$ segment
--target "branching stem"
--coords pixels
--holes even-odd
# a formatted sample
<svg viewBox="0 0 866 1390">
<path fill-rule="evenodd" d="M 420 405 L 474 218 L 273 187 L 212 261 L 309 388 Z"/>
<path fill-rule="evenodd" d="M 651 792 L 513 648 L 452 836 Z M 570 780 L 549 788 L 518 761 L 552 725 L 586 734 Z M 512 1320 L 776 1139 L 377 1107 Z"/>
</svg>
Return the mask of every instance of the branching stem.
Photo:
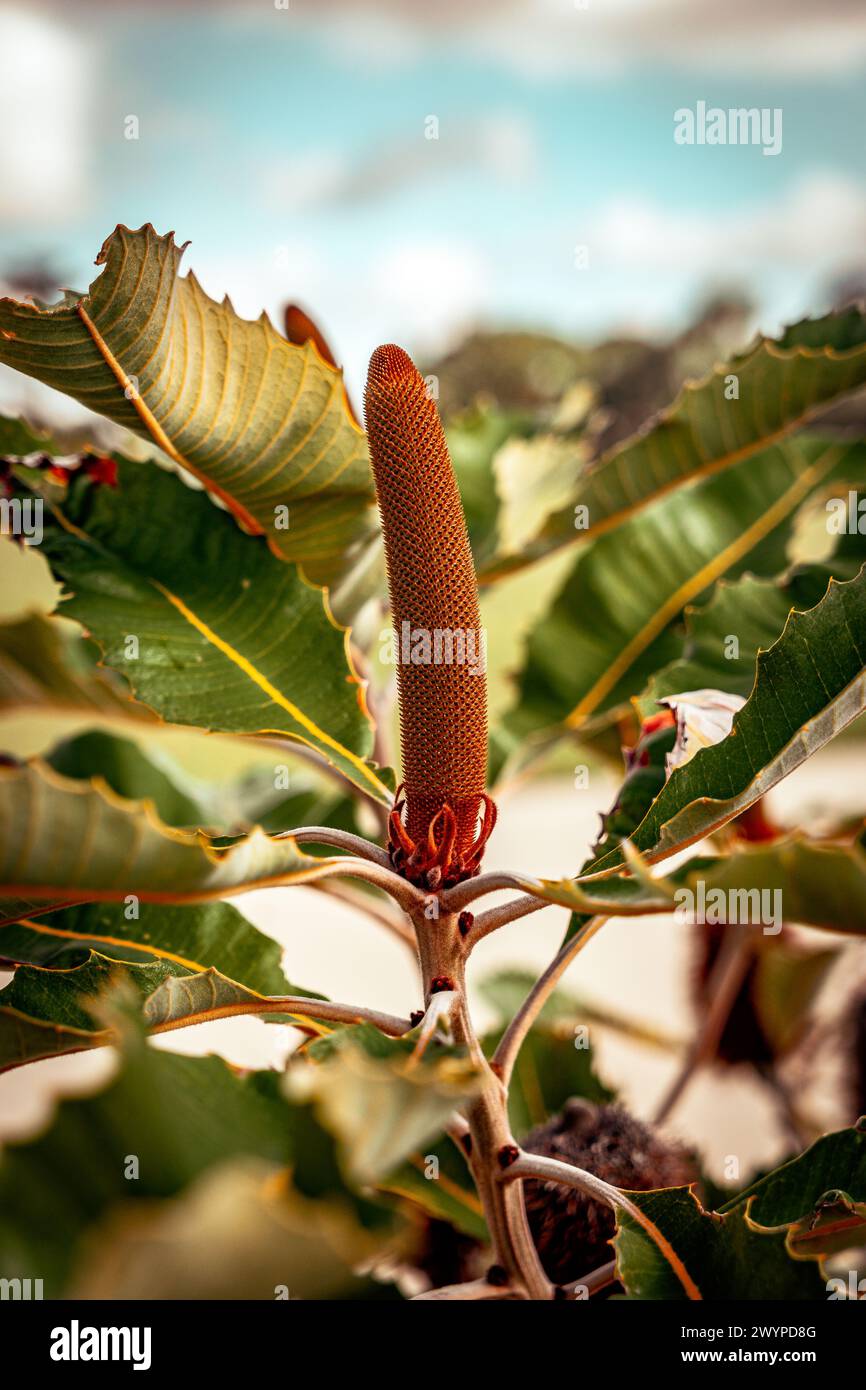
<svg viewBox="0 0 866 1390">
<path fill-rule="evenodd" d="M 298 844 L 312 843 L 339 848 L 353 855 L 390 869 L 390 859 L 387 852 L 362 836 L 333 827 L 312 825 L 300 827 L 281 832 L 272 838 L 277 839 L 292 839 Z"/>
<path fill-rule="evenodd" d="M 675 1272 L 688 1298 L 696 1301 L 701 1299 L 701 1294 L 681 1260 L 665 1236 L 643 1211 L 619 1189 L 585 1170 L 559 1160 L 521 1151 L 515 1161 L 501 1174 L 500 1181 L 506 1185 L 526 1179 L 560 1183 L 578 1190 L 612 1207 L 624 1211 L 645 1231 Z"/>
<path fill-rule="evenodd" d="M 438 993 L 447 993 L 452 1031 L 456 1044 L 465 1047 L 480 1075 L 480 1088 L 467 1103 L 465 1113 L 469 1134 L 468 1160 L 490 1232 L 495 1264 L 501 1265 L 518 1295 L 536 1299 L 550 1299 L 554 1290 L 543 1269 L 529 1231 L 520 1183 L 504 1187 L 498 1179 L 504 1155 L 517 1150 L 508 1122 L 506 1089 L 489 1065 L 476 1034 L 467 1008 L 464 975 L 466 945 L 459 928 L 457 913 L 442 911 L 441 898 L 434 914 L 430 915 L 431 899 L 427 899 L 424 908 L 412 914 L 419 952 L 427 1008 Z"/>
<path fill-rule="evenodd" d="M 522 1043 L 555 986 L 575 957 L 608 919 L 601 917 L 595 917 L 584 923 L 570 940 L 565 943 L 548 967 L 535 983 L 503 1035 L 492 1059 L 493 1068 L 501 1078 L 504 1085 L 508 1086 L 513 1068 Z"/>
<path fill-rule="evenodd" d="M 469 949 L 473 948 L 483 938 L 502 927 L 512 922 L 542 909 L 557 905 L 527 894 L 490 909 L 476 917 L 467 939 Z"/>
<path fill-rule="evenodd" d="M 472 903 L 492 892 L 507 889 L 524 889 L 527 880 L 504 871 L 495 871 L 467 879 L 444 891 L 440 899 L 442 910 L 449 913 L 461 911 Z"/>
</svg>

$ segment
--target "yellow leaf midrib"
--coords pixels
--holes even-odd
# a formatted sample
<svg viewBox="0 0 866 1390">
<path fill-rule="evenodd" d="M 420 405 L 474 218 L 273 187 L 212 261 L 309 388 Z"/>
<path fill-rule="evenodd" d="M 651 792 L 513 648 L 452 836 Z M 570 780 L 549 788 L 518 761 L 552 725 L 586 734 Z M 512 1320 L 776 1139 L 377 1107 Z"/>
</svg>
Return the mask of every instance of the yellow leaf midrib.
<svg viewBox="0 0 866 1390">
<path fill-rule="evenodd" d="M 576 729 L 587 719 L 649 644 L 689 601 L 728 570 L 739 559 L 753 549 L 834 466 L 842 452 L 840 448 L 832 448 L 804 470 L 763 515 L 732 542 L 681 584 L 656 612 L 648 623 L 627 643 L 618 656 L 564 720 L 566 728 Z"/>
</svg>

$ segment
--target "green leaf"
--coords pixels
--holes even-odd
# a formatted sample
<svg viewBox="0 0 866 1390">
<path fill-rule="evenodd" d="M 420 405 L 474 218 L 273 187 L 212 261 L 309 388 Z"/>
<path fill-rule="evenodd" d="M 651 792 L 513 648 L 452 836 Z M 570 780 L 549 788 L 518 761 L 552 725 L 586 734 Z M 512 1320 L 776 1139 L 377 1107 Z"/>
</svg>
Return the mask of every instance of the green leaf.
<svg viewBox="0 0 866 1390">
<path fill-rule="evenodd" d="M 358 831 L 353 796 L 340 796 L 292 776 L 290 792 L 275 787 L 274 767 L 258 769 L 234 781 L 214 784 L 193 777 L 153 741 L 145 751 L 137 742 L 100 730 L 89 730 L 61 742 L 47 754 L 44 762 L 65 777 L 83 781 L 97 776 L 122 798 L 152 802 L 162 822 L 180 827 L 199 828 L 223 839 L 257 826 L 275 834 L 302 824 L 333 825 L 352 831 Z"/>
<path fill-rule="evenodd" d="M 824 1136 L 803 1153 L 764 1176 L 712 1214 L 704 1210 L 687 1188 L 628 1194 L 668 1240 L 705 1299 L 826 1299 L 828 1287 L 812 1261 L 836 1250 L 849 1249 L 862 1241 L 866 1192 L 866 1132 L 859 1126 Z M 682 1287 L 654 1244 L 627 1213 L 618 1211 L 617 1272 L 629 1296 L 637 1298 L 683 1298 Z"/>
<path fill-rule="evenodd" d="M 53 454 L 59 452 L 54 440 L 48 435 L 36 430 L 23 419 L 0 414 L 0 457 L 6 458 L 27 455 L 35 452 Z"/>
<path fill-rule="evenodd" d="M 790 1259 L 782 1235 L 758 1233 L 750 1226 L 741 1207 L 722 1215 L 705 1211 L 688 1187 L 646 1192 L 630 1192 L 628 1196 L 666 1238 L 705 1301 L 826 1300 L 825 1283 L 814 1266 Z M 632 1216 L 618 1208 L 618 1230 L 612 1242 L 616 1253 L 617 1276 L 630 1299 L 683 1299 L 687 1296 L 670 1263 Z"/>
<path fill-rule="evenodd" d="M 345 631 L 333 624 L 323 592 L 309 586 L 294 567 L 281 564 L 260 540 L 243 536 L 226 515 L 171 474 L 150 466 L 118 459 L 118 487 L 98 486 L 83 478 L 73 481 L 61 506 L 47 513 L 42 551 L 69 594 L 60 607 L 63 614 L 79 621 L 101 646 L 104 664 L 125 677 L 135 697 L 166 720 L 218 732 L 277 735 L 311 746 L 352 782 L 383 802 L 390 801 L 390 789 L 365 758 L 372 746 L 373 730 L 357 678 L 348 661 Z"/>
<path fill-rule="evenodd" d="M 531 413 L 514 411 L 504 412 L 480 405 L 464 411 L 447 421 L 446 429 L 449 451 L 460 491 L 476 567 L 480 567 L 483 558 L 495 550 L 499 504 L 492 462 L 498 449 L 532 428 Z"/>
<path fill-rule="evenodd" d="M 471 1062 L 434 1042 L 420 1058 L 414 1054 L 414 1039 L 388 1039 L 366 1024 L 339 1029 L 307 1050 L 310 1057 L 320 1063 L 311 1071 L 289 1072 L 289 1084 L 298 1079 L 305 1094 L 312 1093 L 317 1111 L 325 1127 L 339 1138 L 342 1165 L 352 1185 L 376 1183 L 387 1178 L 424 1140 L 436 1138 L 456 1108 L 477 1089 L 480 1080 Z"/>
<path fill-rule="evenodd" d="M 762 539 L 786 526 L 790 517 L 808 494 L 837 471 L 866 470 L 865 446 L 827 446 L 815 441 L 796 441 L 766 452 L 657 503 L 620 527 L 615 534 L 601 537 L 580 553 L 551 609 L 532 631 L 520 680 L 519 702 L 507 720 L 516 733 L 554 725 L 577 731 L 640 692 L 650 674 L 680 655 L 680 640 L 669 628 L 684 607 L 752 552 Z"/>
<path fill-rule="evenodd" d="M 492 467 L 500 503 L 498 519 L 499 556 L 520 556 L 542 529 L 548 518 L 569 502 L 587 469 L 590 452 L 587 445 L 551 434 L 540 434 L 530 439 L 512 438 L 500 447 L 493 460 Z"/>
<path fill-rule="evenodd" d="M 566 1025 L 573 1029 L 576 1022 L 608 1029 L 649 1046 L 667 1050 L 680 1046 L 680 1040 L 645 1025 L 631 1017 L 626 1017 L 563 989 L 556 989 L 548 997 L 538 1017 L 536 1026 L 554 1028 Z M 502 1021 L 507 1023 L 517 1012 L 538 977 L 530 971 L 510 968 L 501 970 L 483 979 L 479 987 L 481 996 L 496 1009 Z"/>
<path fill-rule="evenodd" d="M 215 1167 L 245 1158 L 299 1172 L 309 1153 L 326 1154 L 334 1140 L 317 1124 L 310 1106 L 292 1106 L 284 1095 L 281 1076 L 271 1071 L 240 1074 L 216 1057 L 197 1058 L 178 1056 L 147 1046 L 134 1022 L 107 1008 L 105 1018 L 119 1027 L 121 1039 L 120 1070 L 107 1087 L 92 1097 L 63 1101 L 46 1131 L 36 1139 L 6 1146 L 0 1159 L 0 1278 L 43 1278 L 46 1297 L 70 1296 L 85 1254 L 94 1250 L 98 1236 L 114 1212 L 124 1221 L 134 1208 L 144 1224 L 157 1209 L 154 1200 L 173 1198 Z M 369 1234 L 391 1242 L 396 1227 L 392 1211 L 349 1192 L 334 1165 L 318 1163 L 318 1192 L 329 1204 L 317 1210 L 351 1216 Z M 268 1187 L 274 1200 L 282 1190 L 295 1211 L 295 1196 L 282 1173 Z M 312 1232 L 319 1224 L 311 1208 L 305 1208 Z M 207 1259 L 205 1242 L 200 1258 Z"/>
<path fill-rule="evenodd" d="M 854 935 L 866 935 L 866 850 L 858 841 L 844 842 L 819 841 L 797 834 L 767 843 L 739 845 L 723 856 L 692 858 L 670 875 L 653 879 L 613 877 L 596 879 L 592 870 L 584 878 L 557 880 L 524 880 L 525 891 L 583 914 L 638 915 L 671 912 L 703 900 L 708 921 L 734 920 L 727 909 L 718 907 L 722 894 L 739 921 L 769 924 L 775 917 L 778 904 L 784 921 Z"/>
<path fill-rule="evenodd" d="M 687 384 L 672 405 L 648 427 L 611 450 L 599 462 L 583 471 L 568 503 L 548 519 L 532 542 L 504 561 L 494 561 L 481 578 L 495 578 L 538 559 L 557 548 L 621 525 L 637 510 L 687 483 L 723 472 L 780 441 L 829 402 L 866 383 L 866 317 L 855 308 L 790 327 L 779 340 L 760 338 L 747 352 L 717 366 L 705 380 Z M 587 508 L 588 527 L 575 530 L 575 507 Z M 737 398 L 728 399 L 732 377 L 737 379 Z"/>
<path fill-rule="evenodd" d="M 245 1154 L 284 1164 L 292 1160 L 290 1109 L 280 1093 L 279 1077 L 270 1071 L 239 1076 L 221 1059 L 184 1057 L 140 1046 L 126 1053 L 121 1073 L 99 1095 L 62 1103 L 47 1132 L 32 1141 L 6 1146 L 0 1161 L 0 1277 L 43 1277 L 46 1297 L 60 1297 L 88 1229 L 118 1201 L 171 1197 L 213 1164 Z M 138 1179 L 127 1178 L 131 1157 L 137 1160 Z"/>
<path fill-rule="evenodd" d="M 64 779 L 43 764 L 34 763 L 0 769 L 0 898 L 59 903 L 94 901 L 123 901 L 133 896 L 145 902 L 198 902 L 232 895 L 247 888 L 308 882 L 328 875 L 340 860 L 303 854 L 290 838 L 271 839 L 259 829 L 227 845 L 217 845 L 203 834 L 164 826 L 147 804 L 124 801 L 102 785 Z"/>
<path fill-rule="evenodd" d="M 822 601 L 806 613 L 792 612 L 780 640 L 757 657 L 755 686 L 745 706 L 735 715 L 731 733 L 719 743 L 701 750 L 689 761 L 676 768 L 632 837 L 635 847 L 650 860 L 659 859 L 701 838 L 750 805 L 837 734 L 866 707 L 866 565 L 857 578 L 844 584 L 832 580 Z M 596 873 L 622 861 L 617 849 L 593 864 Z"/>
<path fill-rule="evenodd" d="M 4 714 L 25 710 L 87 712 L 93 711 L 107 717 L 137 720 L 153 720 L 152 711 L 125 697 L 121 680 L 112 673 L 96 667 L 96 653 L 73 627 L 35 612 L 16 621 L 0 624 L 0 711 Z"/>
<path fill-rule="evenodd" d="M 378 1184 L 379 1189 L 402 1197 L 436 1219 L 446 1221 L 460 1232 L 486 1244 L 489 1236 L 480 1201 L 466 1162 L 452 1138 L 445 1136 L 425 1142 L 423 1152 L 415 1152 Z"/>
<path fill-rule="evenodd" d="M 128 799 L 151 802 L 161 820 L 168 824 L 180 826 L 203 826 L 209 824 L 207 810 L 196 796 L 196 788 L 180 767 L 158 748 L 152 747 L 146 755 L 135 741 L 97 730 L 91 730 L 59 742 L 45 757 L 46 764 L 64 777 L 79 780 L 99 775 L 114 792 Z"/>
<path fill-rule="evenodd" d="M 265 534 L 272 549 L 284 559 L 303 562 L 310 577 L 324 582 L 341 568 L 347 549 L 372 529 L 373 488 L 364 436 L 347 407 L 340 373 L 322 359 L 311 342 L 298 348 L 277 333 L 264 314 L 255 323 L 237 317 L 227 297 L 220 305 L 206 296 L 193 275 L 178 276 L 182 252 L 171 234 L 161 238 L 149 224 L 135 231 L 120 225 L 106 241 L 96 260 L 104 269 L 84 296 L 69 292 L 57 307 L 0 299 L 0 361 L 52 386 L 149 440 L 206 484 L 234 513 L 248 530 Z M 280 508 L 289 507 L 289 529 L 279 529 Z"/>
<path fill-rule="evenodd" d="M 750 1219 L 756 1224 L 768 1229 L 778 1229 L 806 1215 L 814 1209 L 822 1194 L 832 1187 L 842 1187 L 858 1201 L 866 1201 L 866 1128 L 857 1126 L 848 1128 L 823 1136 L 802 1154 L 760 1179 L 736 1199 L 738 1203 L 748 1199 Z"/>
<path fill-rule="evenodd" d="M 181 971 L 203 971 L 213 968 L 261 994 L 307 993 L 289 982 L 281 968 L 282 950 L 278 943 L 257 929 L 232 904 L 218 902 L 180 907 L 142 903 L 129 906 L 107 903 L 90 903 L 52 912 L 35 919 L 4 923 L 0 928 L 0 960 L 67 970 L 83 963 L 93 951 L 110 960 L 131 964 L 149 964 L 164 961 Z"/>
<path fill-rule="evenodd" d="M 10 984 L 0 991 L 0 1072 L 50 1056 L 63 1055 L 105 1045 L 115 1040 L 111 1029 L 101 1025 L 97 1016 L 99 1002 L 110 990 L 122 984 L 132 986 L 132 997 L 139 1002 L 142 1022 L 147 1031 L 156 1033 L 204 1022 L 241 1015 L 278 1016 L 282 1021 L 297 1020 L 317 1031 L 319 1026 L 296 1008 L 293 1012 L 279 999 L 266 997 L 228 978 L 212 967 L 196 973 L 164 958 L 152 964 L 124 964 L 93 951 L 85 963 L 71 968 L 18 967 Z M 290 986 L 287 992 L 312 997 L 308 991 Z"/>
<path fill-rule="evenodd" d="M 684 656 L 654 674 L 638 705 L 644 719 L 656 712 L 661 697 L 691 690 L 716 689 L 747 697 L 753 686 L 758 652 L 772 646 L 782 634 L 790 611 L 811 609 L 822 599 L 831 577 L 846 580 L 856 577 L 866 557 L 866 537 L 856 536 L 830 564 L 801 566 L 777 579 L 766 579 L 747 574 L 734 582 L 719 581 L 709 602 L 701 607 L 687 607 L 685 615 L 687 634 Z M 732 648 L 731 637 L 736 637 L 736 651 Z"/>
<path fill-rule="evenodd" d="M 86 1254 L 68 1296 L 86 1299 L 309 1299 L 323 1300 L 400 1298 L 394 1286 L 355 1273 L 356 1267 L 384 1254 L 382 1235 L 371 1235 L 337 1200 L 309 1200 L 287 1187 L 278 1168 L 247 1159 L 204 1172 L 183 1194 L 159 1203 L 121 1205 L 91 1234 Z"/>
</svg>

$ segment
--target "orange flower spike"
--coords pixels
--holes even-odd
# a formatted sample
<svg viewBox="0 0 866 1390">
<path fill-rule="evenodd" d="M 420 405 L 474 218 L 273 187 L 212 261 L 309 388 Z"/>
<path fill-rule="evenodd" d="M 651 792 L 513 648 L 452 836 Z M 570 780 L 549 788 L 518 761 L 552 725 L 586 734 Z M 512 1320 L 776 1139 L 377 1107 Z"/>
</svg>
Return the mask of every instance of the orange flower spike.
<svg viewBox="0 0 866 1390">
<path fill-rule="evenodd" d="M 365 400 L 367 431 L 383 531 L 396 646 L 406 826 L 390 833 L 394 866 L 413 881 L 431 887 L 442 887 L 478 872 L 483 846 L 495 820 L 495 809 L 486 794 L 487 718 L 485 651 L 478 602 L 477 582 L 460 498 L 439 416 L 425 383 L 408 355 L 396 345 L 377 348 L 370 361 Z"/>
</svg>

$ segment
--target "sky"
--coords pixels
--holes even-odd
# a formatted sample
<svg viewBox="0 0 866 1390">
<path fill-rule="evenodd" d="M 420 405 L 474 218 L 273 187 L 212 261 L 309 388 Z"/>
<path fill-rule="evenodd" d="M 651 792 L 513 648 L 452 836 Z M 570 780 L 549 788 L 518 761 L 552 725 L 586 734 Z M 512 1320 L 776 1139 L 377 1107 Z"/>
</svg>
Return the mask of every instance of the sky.
<svg viewBox="0 0 866 1390">
<path fill-rule="evenodd" d="M 476 325 L 538 328 L 585 340 L 616 332 L 675 334 L 707 294 L 732 289 L 751 295 L 762 330 L 827 307 L 834 280 L 863 272 L 866 259 L 866 7 L 858 0 L 726 0 L 443 0 L 438 1 L 246 0 L 242 2 L 9 4 L 0 0 L 0 279 L 44 259 L 63 285 L 86 288 L 100 244 L 118 222 L 175 230 L 204 288 L 250 317 L 297 300 L 319 320 L 357 391 L 371 350 L 381 341 L 398 341 L 417 354 L 436 354 Z M 674 139 L 676 111 L 698 105 L 781 110 L 782 149 L 767 156 L 759 145 L 682 145 Z M 17 388 L 0 379 L 0 400 Z"/>
</svg>

